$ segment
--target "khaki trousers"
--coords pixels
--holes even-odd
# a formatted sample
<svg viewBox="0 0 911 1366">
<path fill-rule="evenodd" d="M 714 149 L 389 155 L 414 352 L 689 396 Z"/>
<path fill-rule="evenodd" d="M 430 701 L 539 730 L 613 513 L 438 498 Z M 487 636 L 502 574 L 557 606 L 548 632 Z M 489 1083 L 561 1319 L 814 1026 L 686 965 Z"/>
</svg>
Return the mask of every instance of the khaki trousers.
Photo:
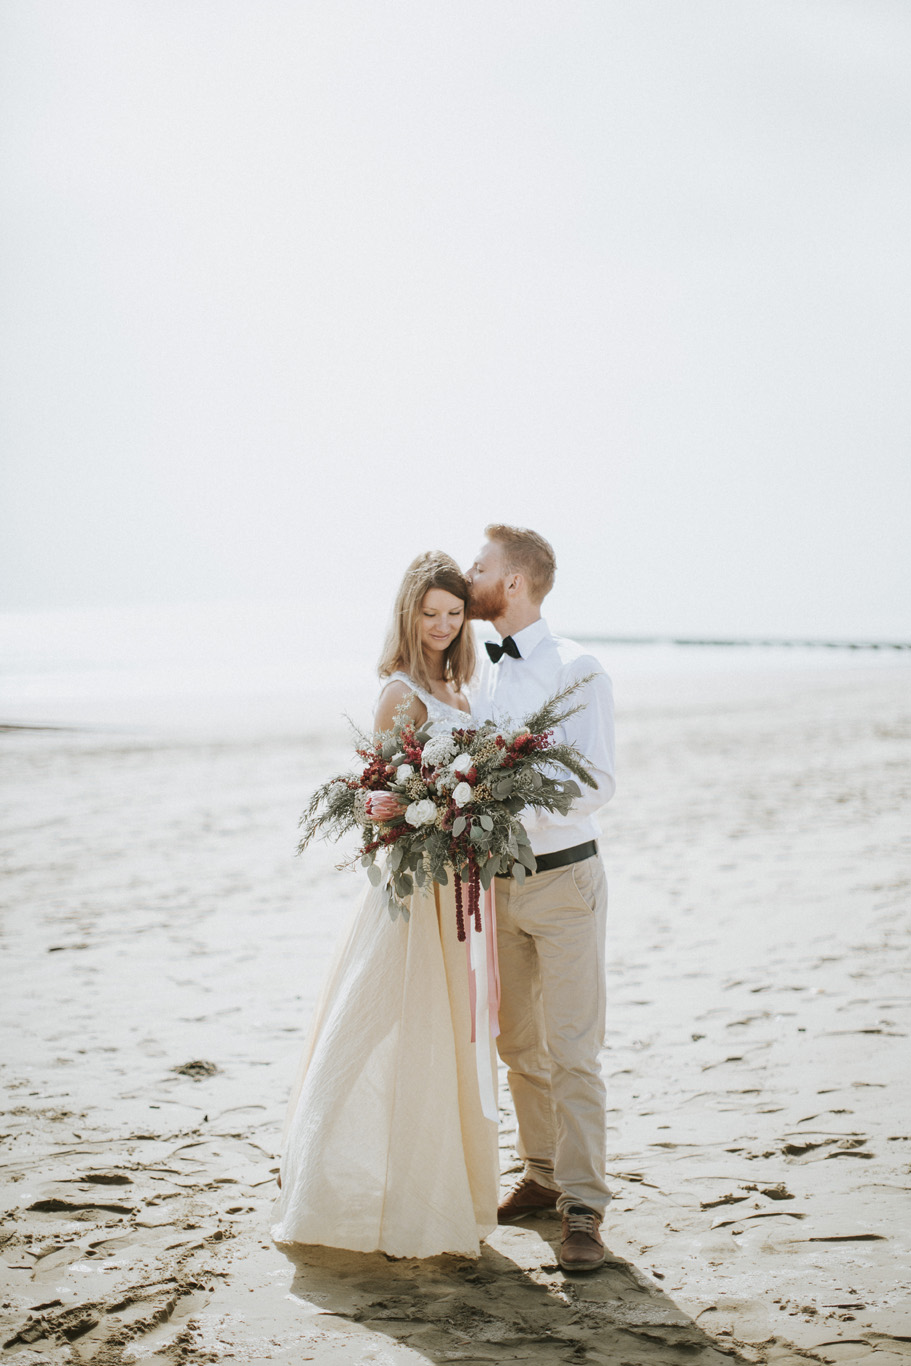
<svg viewBox="0 0 911 1366">
<path fill-rule="evenodd" d="M 611 1195 L 605 1182 L 606 1092 L 598 1056 L 604 1040 L 606 995 L 605 944 L 607 881 L 600 858 L 594 858 L 528 877 L 522 887 L 512 878 L 495 878 L 499 961 L 502 990 L 498 1050 L 506 1065 L 518 1123 L 517 1149 L 528 1175 L 547 1188 L 559 1190 L 558 1209 L 579 1203 L 602 1215 Z"/>
</svg>

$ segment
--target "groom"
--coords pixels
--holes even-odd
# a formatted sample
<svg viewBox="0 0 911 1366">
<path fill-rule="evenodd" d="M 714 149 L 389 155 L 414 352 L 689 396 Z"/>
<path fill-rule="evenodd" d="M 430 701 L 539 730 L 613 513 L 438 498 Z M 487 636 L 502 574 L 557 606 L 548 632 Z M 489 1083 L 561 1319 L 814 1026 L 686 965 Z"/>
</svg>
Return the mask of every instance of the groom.
<svg viewBox="0 0 911 1366">
<path fill-rule="evenodd" d="M 610 1194 L 605 1182 L 606 1094 L 598 1060 L 606 1021 L 605 931 L 607 884 L 596 841 L 598 828 L 593 814 L 614 794 L 613 702 L 610 680 L 598 662 L 571 641 L 553 636 L 541 614 L 541 602 L 553 586 L 556 563 L 551 545 L 535 531 L 497 524 L 486 527 L 486 542 L 468 572 L 471 616 L 492 622 L 502 644 L 487 643 L 490 660 L 482 672 L 477 712 L 501 723 L 516 722 L 573 681 L 594 674 L 573 700 L 585 706 L 559 727 L 557 739 L 576 744 L 596 780 L 598 789 L 585 788 L 568 814 L 525 811 L 523 817 L 538 867 L 520 886 L 510 875 L 495 878 L 501 989 L 499 1052 L 506 1064 L 518 1121 L 518 1150 L 525 1173 L 498 1208 L 500 1224 L 555 1207 L 562 1215 L 560 1264 L 569 1271 L 593 1271 L 605 1261 L 600 1225 Z"/>
</svg>

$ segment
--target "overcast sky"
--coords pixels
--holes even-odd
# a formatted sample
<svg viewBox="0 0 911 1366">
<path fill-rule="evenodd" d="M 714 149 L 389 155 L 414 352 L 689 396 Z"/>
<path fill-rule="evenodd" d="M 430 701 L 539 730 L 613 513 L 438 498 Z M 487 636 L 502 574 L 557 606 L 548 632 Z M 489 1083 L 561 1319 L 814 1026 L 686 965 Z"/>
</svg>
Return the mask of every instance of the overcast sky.
<svg viewBox="0 0 911 1366">
<path fill-rule="evenodd" d="M 0 327 L 4 485 L 0 609 L 303 596 L 320 612 L 384 615 L 402 568 L 418 550 L 440 546 L 469 563 L 488 519 L 534 525 L 554 542 L 561 570 L 549 617 L 572 629 L 911 637 L 911 346 L 911 8 L 902 0 L 551 0 L 321 0 L 5 0 L 0 13 L 3 222 Z"/>
</svg>

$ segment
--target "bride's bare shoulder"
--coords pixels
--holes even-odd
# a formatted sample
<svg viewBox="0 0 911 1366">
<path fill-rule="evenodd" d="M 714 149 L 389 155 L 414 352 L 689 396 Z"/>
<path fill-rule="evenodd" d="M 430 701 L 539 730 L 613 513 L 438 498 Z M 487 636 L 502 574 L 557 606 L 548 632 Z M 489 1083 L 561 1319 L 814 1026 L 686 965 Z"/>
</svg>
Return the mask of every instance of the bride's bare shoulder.
<svg viewBox="0 0 911 1366">
<path fill-rule="evenodd" d="M 404 712 L 418 725 L 427 718 L 427 710 L 408 683 L 401 679 L 393 679 L 388 682 L 381 691 L 374 720 L 374 731 L 387 730 L 393 726 L 398 709 L 410 698 L 410 702 Z"/>
<path fill-rule="evenodd" d="M 380 703 L 392 700 L 397 706 L 414 692 L 408 682 L 400 678 L 388 680 L 382 688 L 379 699 Z"/>
</svg>

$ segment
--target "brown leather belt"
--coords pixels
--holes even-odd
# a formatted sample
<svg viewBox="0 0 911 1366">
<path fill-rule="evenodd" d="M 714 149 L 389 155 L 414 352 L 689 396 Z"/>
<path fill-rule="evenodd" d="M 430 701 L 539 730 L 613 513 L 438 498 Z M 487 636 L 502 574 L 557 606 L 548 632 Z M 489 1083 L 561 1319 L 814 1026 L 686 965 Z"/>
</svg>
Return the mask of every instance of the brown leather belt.
<svg viewBox="0 0 911 1366">
<path fill-rule="evenodd" d="M 543 872 L 573 864 L 598 855 L 598 846 L 596 841 L 590 840 L 575 846 L 546 854 L 536 855 L 536 873 Z M 506 878 L 513 877 L 511 873 L 496 873 L 497 877 Z"/>
</svg>

